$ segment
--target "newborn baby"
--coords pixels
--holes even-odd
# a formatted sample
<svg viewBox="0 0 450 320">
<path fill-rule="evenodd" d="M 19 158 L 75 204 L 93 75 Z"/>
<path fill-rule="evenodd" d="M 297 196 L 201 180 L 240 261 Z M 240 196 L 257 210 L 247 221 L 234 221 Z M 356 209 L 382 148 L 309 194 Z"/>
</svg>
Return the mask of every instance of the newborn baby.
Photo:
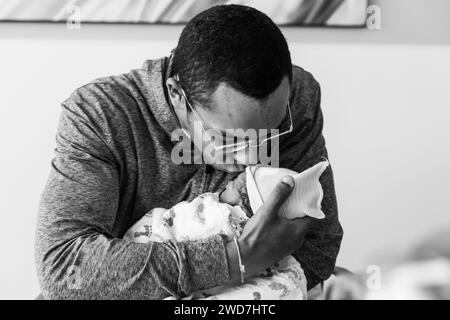
<svg viewBox="0 0 450 320">
<path fill-rule="evenodd" d="M 278 213 L 281 218 L 292 219 L 308 216 L 320 219 L 325 217 L 321 209 L 321 202 L 323 193 L 319 180 L 321 175 L 328 165 L 328 161 L 323 161 L 300 173 L 288 169 L 276 168 L 260 165 L 247 167 L 245 171 L 229 182 L 221 193 L 205 193 L 189 202 L 185 201 L 179 203 L 170 209 L 158 208 L 153 209 L 138 221 L 126 232 L 124 239 L 134 242 L 145 243 L 152 241 L 162 242 L 170 240 L 179 242 L 204 239 L 214 235 L 221 234 L 231 239 L 239 237 L 246 223 L 251 216 L 256 213 L 279 181 L 286 175 L 292 175 L 296 185 Z M 199 299 L 228 299 L 232 300 L 255 299 L 306 299 L 306 280 L 303 270 L 295 258 L 288 256 L 277 263 L 263 273 L 246 279 L 245 284 L 222 286 L 194 293 L 190 298 Z"/>
</svg>

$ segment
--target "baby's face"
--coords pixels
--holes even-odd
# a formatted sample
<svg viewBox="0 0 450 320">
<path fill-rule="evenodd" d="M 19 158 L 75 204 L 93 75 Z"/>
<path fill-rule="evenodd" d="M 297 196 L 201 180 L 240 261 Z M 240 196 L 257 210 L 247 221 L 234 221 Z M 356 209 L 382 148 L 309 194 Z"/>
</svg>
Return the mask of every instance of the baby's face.
<svg viewBox="0 0 450 320">
<path fill-rule="evenodd" d="M 234 206 L 237 205 L 241 205 L 242 199 L 242 189 L 246 187 L 246 176 L 244 171 L 235 178 L 231 180 L 227 183 L 226 188 L 222 192 L 219 197 L 220 201 Z"/>
</svg>

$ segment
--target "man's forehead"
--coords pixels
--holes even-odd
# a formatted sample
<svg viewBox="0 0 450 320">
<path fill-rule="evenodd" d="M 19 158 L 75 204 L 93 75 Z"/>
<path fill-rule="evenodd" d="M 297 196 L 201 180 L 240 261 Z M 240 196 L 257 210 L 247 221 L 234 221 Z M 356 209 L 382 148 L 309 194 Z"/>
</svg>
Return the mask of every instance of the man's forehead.
<svg viewBox="0 0 450 320">
<path fill-rule="evenodd" d="M 265 99 L 259 100 L 249 97 L 243 94 L 226 84 L 220 84 L 211 99 L 213 103 L 209 112 L 207 112 L 208 123 L 224 133 L 226 129 L 273 129 L 277 128 L 285 117 L 289 95 L 289 83 L 286 77 L 286 82 L 281 84 L 277 90 Z"/>
</svg>

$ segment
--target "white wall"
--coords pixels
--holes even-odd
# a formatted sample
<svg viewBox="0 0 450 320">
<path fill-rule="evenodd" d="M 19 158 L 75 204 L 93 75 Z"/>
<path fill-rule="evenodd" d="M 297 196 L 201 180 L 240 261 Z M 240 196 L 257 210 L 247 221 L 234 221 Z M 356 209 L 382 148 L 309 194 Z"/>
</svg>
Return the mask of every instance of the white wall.
<svg viewBox="0 0 450 320">
<path fill-rule="evenodd" d="M 450 2 L 445 0 L 386 0 L 381 2 L 383 13 L 383 30 L 376 32 L 354 29 L 283 28 L 289 42 L 294 62 L 313 72 L 322 86 L 322 103 L 325 119 L 325 133 L 331 161 L 334 167 L 340 215 L 346 233 L 338 263 L 355 270 L 378 262 L 376 252 L 385 248 L 408 246 L 425 234 L 450 223 L 447 194 L 450 189 L 450 152 L 448 140 L 450 136 L 450 24 L 444 14 L 450 11 Z M 3 229 L 0 235 L 0 298 L 33 298 L 39 291 L 35 275 L 33 255 L 34 230 L 38 200 L 49 171 L 49 164 L 52 157 L 60 102 L 68 96 L 72 90 L 94 78 L 139 67 L 144 59 L 165 56 L 176 44 L 181 27 L 157 26 L 121 26 L 83 25 L 80 31 L 68 31 L 63 24 L 0 24 L 0 209 Z"/>
</svg>

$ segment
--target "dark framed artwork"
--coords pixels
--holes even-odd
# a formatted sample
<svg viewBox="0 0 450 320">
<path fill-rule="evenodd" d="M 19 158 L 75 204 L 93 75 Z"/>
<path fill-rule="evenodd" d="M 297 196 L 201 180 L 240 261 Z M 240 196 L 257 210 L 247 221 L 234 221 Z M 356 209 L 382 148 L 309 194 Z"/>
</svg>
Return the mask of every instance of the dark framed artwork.
<svg viewBox="0 0 450 320">
<path fill-rule="evenodd" d="M 239 4 L 251 6 L 265 13 L 280 26 L 306 26 L 351 27 L 364 26 L 366 19 L 367 0 L 237 0 L 233 1 L 219 0 L 0 0 L 0 21 L 5 22 L 66 22 L 72 20 L 81 23 L 116 23 L 139 24 L 184 24 L 198 13 L 212 6 L 220 4 Z"/>
</svg>

